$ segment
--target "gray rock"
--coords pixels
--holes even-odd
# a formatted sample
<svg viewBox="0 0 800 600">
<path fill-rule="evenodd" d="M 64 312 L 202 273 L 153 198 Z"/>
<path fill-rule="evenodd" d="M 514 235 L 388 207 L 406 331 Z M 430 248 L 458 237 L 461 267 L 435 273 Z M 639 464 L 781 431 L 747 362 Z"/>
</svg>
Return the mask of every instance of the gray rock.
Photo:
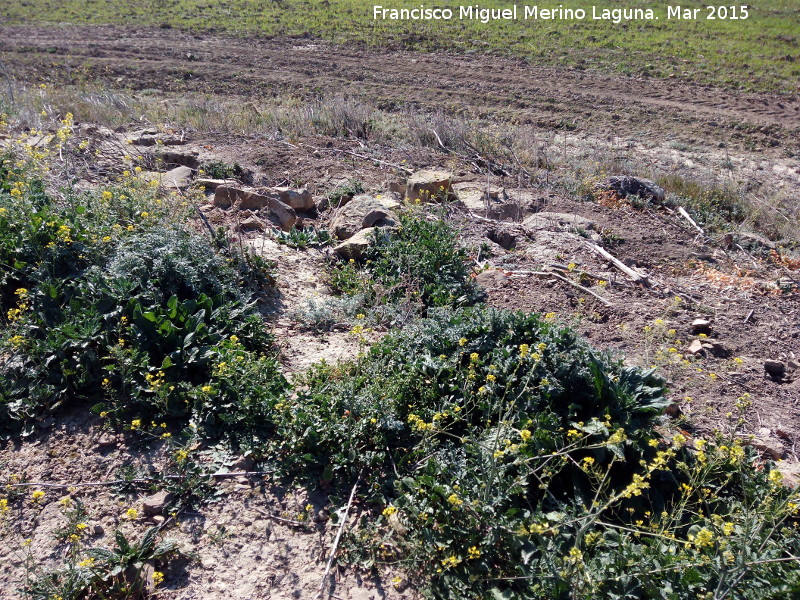
<svg viewBox="0 0 800 600">
<path fill-rule="evenodd" d="M 523 221 L 523 228 L 530 230 L 550 229 L 579 231 L 584 230 L 588 231 L 595 229 L 595 222 L 589 219 L 575 214 L 550 212 L 539 212 L 530 216 Z"/>
<path fill-rule="evenodd" d="M 252 230 L 264 231 L 266 228 L 266 224 L 257 217 L 255 215 L 251 215 L 240 222 L 238 226 L 239 230 L 244 231 L 254 231 Z"/>
<path fill-rule="evenodd" d="M 215 206 L 223 208 L 233 208 L 237 210 L 256 210 L 266 212 L 267 217 L 285 231 L 290 231 L 297 221 L 297 214 L 291 207 L 283 203 L 276 192 L 258 193 L 254 191 L 227 185 L 221 185 L 216 188 L 213 202 Z"/>
<path fill-rule="evenodd" d="M 150 517 L 162 514 L 167 505 L 173 500 L 173 494 L 166 491 L 162 490 L 144 499 L 142 503 L 142 511 L 145 516 Z"/>
<path fill-rule="evenodd" d="M 494 269 L 489 269 L 480 273 L 475 277 L 476 281 L 481 287 L 486 288 L 498 287 L 504 284 L 508 280 L 508 276 L 500 270 Z"/>
<path fill-rule="evenodd" d="M 708 319 L 698 318 L 692 322 L 691 327 L 693 333 L 698 334 L 702 333 L 706 334 L 710 333 L 711 329 L 711 323 Z"/>
<path fill-rule="evenodd" d="M 280 201 L 297 211 L 306 212 L 315 208 L 315 204 L 311 194 L 306 188 L 298 189 L 293 189 L 285 187 L 272 188 L 272 190 L 278 193 Z"/>
<path fill-rule="evenodd" d="M 334 252 L 340 257 L 346 259 L 352 259 L 357 261 L 362 259 L 366 251 L 374 242 L 373 233 L 380 230 L 376 228 L 367 228 L 359 231 L 354 235 L 350 237 L 334 248 Z"/>
<path fill-rule="evenodd" d="M 179 166 L 163 174 L 161 178 L 161 186 L 167 189 L 184 189 L 189 187 L 192 183 L 193 173 L 192 169 L 186 166 Z"/>
<path fill-rule="evenodd" d="M 766 360 L 764 363 L 765 372 L 773 378 L 778 379 L 782 378 L 785 374 L 786 370 L 786 366 L 782 361 L 776 360 Z"/>
<path fill-rule="evenodd" d="M 399 220 L 392 210 L 400 205 L 396 201 L 386 198 L 374 198 L 364 195 L 356 197 L 337 211 L 330 224 L 329 230 L 335 239 L 346 240 L 354 235 L 360 230 L 366 227 L 396 226 Z"/>
<path fill-rule="evenodd" d="M 410 202 L 440 202 L 455 199 L 455 195 L 452 189 L 453 174 L 447 171 L 431 170 L 425 170 L 414 173 L 407 181 L 405 193 L 406 199 Z"/>
<path fill-rule="evenodd" d="M 665 191 L 651 180 L 632 176 L 622 175 L 617 175 L 609 177 L 598 185 L 597 189 L 601 191 L 612 191 L 622 198 L 630 196 L 636 196 L 645 199 L 649 199 L 659 203 L 663 203 L 665 199 Z"/>
<path fill-rule="evenodd" d="M 700 340 L 696 339 L 691 342 L 687 349 L 687 352 L 695 356 L 705 356 L 705 348 Z"/>
</svg>

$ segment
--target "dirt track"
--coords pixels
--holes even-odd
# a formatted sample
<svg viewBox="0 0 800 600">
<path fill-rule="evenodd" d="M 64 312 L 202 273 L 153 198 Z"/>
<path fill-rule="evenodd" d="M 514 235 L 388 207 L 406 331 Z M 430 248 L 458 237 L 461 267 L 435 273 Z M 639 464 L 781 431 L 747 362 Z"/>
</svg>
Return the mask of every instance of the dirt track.
<svg viewBox="0 0 800 600">
<path fill-rule="evenodd" d="M 483 56 L 460 56 L 406 52 L 378 52 L 335 47 L 306 40 L 235 38 L 185 33 L 174 30 L 68 26 L 48 28 L 0 27 L 0 57 L 13 71 L 47 80 L 69 80 L 76 76 L 75 68 L 94 77 L 116 81 L 116 87 L 147 88 L 185 92 L 191 90 L 262 97 L 288 92 L 349 94 L 373 99 L 384 107 L 407 106 L 500 116 L 547 127 L 558 127 L 569 121 L 579 129 L 608 134 L 646 136 L 657 139 L 700 136 L 698 143 L 728 142 L 733 146 L 746 135 L 752 149 L 762 150 L 797 145 L 793 131 L 800 130 L 800 95 L 743 94 L 671 80 L 637 79 L 583 71 L 537 67 L 519 61 Z"/>
</svg>

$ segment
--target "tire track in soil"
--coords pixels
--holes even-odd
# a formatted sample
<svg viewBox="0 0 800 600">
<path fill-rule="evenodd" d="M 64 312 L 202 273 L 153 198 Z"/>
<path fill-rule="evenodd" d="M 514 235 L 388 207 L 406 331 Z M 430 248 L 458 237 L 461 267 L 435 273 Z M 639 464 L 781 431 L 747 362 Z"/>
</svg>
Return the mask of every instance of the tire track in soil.
<svg viewBox="0 0 800 600">
<path fill-rule="evenodd" d="M 44 63 L 59 62 L 125 78 L 125 85 L 174 91 L 199 90 L 216 93 L 264 96 L 288 89 L 309 93 L 313 90 L 367 97 L 389 106 L 408 105 L 451 112 L 472 111 L 555 127 L 564 119 L 577 119 L 579 127 L 617 134 L 641 134 L 645 124 L 648 136 L 671 138 L 676 134 L 701 133 L 706 142 L 727 139 L 734 125 L 749 124 L 748 130 L 764 133 L 767 148 L 790 143 L 798 137 L 787 133 L 800 129 L 800 95 L 745 94 L 673 80 L 642 79 L 582 71 L 533 66 L 519 60 L 490 57 L 353 49 L 301 40 L 253 38 L 233 38 L 163 29 L 95 26 L 29 27 L 0 27 L 0 50 L 9 64 L 24 69 L 33 67 L 41 77 Z"/>
</svg>

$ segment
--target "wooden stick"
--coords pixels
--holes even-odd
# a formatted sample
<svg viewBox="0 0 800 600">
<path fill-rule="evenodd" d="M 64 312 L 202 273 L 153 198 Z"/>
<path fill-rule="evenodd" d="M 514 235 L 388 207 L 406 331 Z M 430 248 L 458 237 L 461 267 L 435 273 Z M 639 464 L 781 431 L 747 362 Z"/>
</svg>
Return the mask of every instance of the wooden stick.
<svg viewBox="0 0 800 600">
<path fill-rule="evenodd" d="M 749 322 L 753 315 L 755 311 L 755 309 L 751 309 L 748 314 L 745 318 L 743 322 L 745 324 L 747 324 Z"/>
<path fill-rule="evenodd" d="M 606 299 L 589 289 L 557 273 L 553 272 L 531 271 L 514 271 L 509 273 L 509 275 L 532 275 L 542 277 L 552 277 L 564 282 L 576 288 L 577 289 L 594 297 L 607 306 L 611 307 L 612 303 Z"/>
<path fill-rule="evenodd" d="M 321 598 L 327 583 L 327 578 L 333 563 L 344 528 L 346 524 L 350 508 L 354 499 L 356 490 L 360 482 L 363 470 L 359 474 L 357 480 L 352 489 L 340 524 L 335 539 L 331 548 L 329 557 L 319 590 L 314 600 Z"/>
<path fill-rule="evenodd" d="M 694 228 L 698 230 L 700 234 L 704 235 L 705 233 L 703 229 L 694 221 L 688 213 L 683 207 L 679 207 L 678 210 L 679 214 L 685 218 Z"/>
<path fill-rule="evenodd" d="M 616 267 L 636 282 L 640 282 L 647 286 L 651 285 L 648 278 L 644 275 L 622 263 L 620 260 L 613 256 L 604 249 L 594 244 L 589 244 L 589 248 L 595 252 L 608 260 Z"/>
<path fill-rule="evenodd" d="M 278 522 L 286 524 L 297 527 L 303 527 L 308 524 L 295 520 L 287 519 L 273 514 L 258 507 L 253 507 L 256 511 L 265 516 Z"/>
<path fill-rule="evenodd" d="M 557 273 L 550 273 L 551 276 L 560 280 L 582 291 L 591 295 L 600 301 L 607 306 L 612 306 L 612 303 L 591 290 L 577 283 L 572 281 L 565 277 Z"/>
</svg>

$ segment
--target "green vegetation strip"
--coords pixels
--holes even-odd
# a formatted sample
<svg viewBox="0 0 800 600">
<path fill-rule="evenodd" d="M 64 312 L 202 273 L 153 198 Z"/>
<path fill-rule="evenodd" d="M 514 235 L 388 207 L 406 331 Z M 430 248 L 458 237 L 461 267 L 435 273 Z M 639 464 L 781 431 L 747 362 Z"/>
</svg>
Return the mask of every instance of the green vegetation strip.
<svg viewBox="0 0 800 600">
<path fill-rule="evenodd" d="M 601 0 L 593 4 L 601 14 L 603 9 L 652 9 L 659 20 L 608 21 L 592 19 L 592 4 L 549 1 L 535 4 L 541 9 L 586 9 L 585 20 L 522 19 L 525 4 L 519 4 L 517 21 L 500 20 L 484 23 L 476 19 L 458 20 L 458 3 L 451 0 L 435 4 L 437 8 L 454 7 L 456 18 L 450 21 L 394 21 L 373 19 L 373 4 L 356 0 L 283 0 L 278 2 L 259 0 L 228 0 L 220 3 L 201 0 L 132 0 L 123 7 L 114 0 L 7 0 L 0 8 L 0 21 L 12 24 L 41 23 L 115 24 L 137 26 L 169 26 L 242 35 L 293 36 L 309 35 L 337 43 L 431 51 L 478 52 L 527 58 L 538 64 L 616 71 L 633 75 L 677 78 L 740 89 L 794 92 L 800 71 L 800 20 L 795 2 L 788 0 L 757 0 L 748 4 L 748 19 L 742 19 L 741 3 L 725 3 L 727 19 L 706 19 L 710 14 L 707 4 L 693 0 L 676 4 L 683 9 L 698 10 L 696 19 L 667 19 L 667 5 L 646 0 Z M 420 3 L 396 0 L 386 0 L 378 4 L 388 8 L 418 8 Z M 513 3 L 493 0 L 478 3 L 482 9 L 509 8 Z"/>
<path fill-rule="evenodd" d="M 553 316 L 488 309 L 476 291 L 454 231 L 419 207 L 403 216 L 398 231 L 379 235 L 363 264 L 344 262 L 330 273 L 343 295 L 360 298 L 352 334 L 360 346 L 356 359 L 335 365 L 317 364 L 290 385 L 281 373 L 270 338 L 251 301 L 273 284 L 268 266 L 228 245 L 223 231 L 209 239 L 187 231 L 180 198 L 140 182 L 134 160 L 113 186 L 80 193 L 67 187 L 59 156 L 91 155 L 92 149 L 70 141 L 70 115 L 46 148 L 36 148 L 20 135 L 0 158 L 0 301 L 2 308 L 0 367 L 0 427 L 7 438 L 28 434 L 30 424 L 68 404 L 91 406 L 107 426 L 164 451 L 177 477 L 163 477 L 171 523 L 188 507 L 206 502 L 214 492 L 199 451 L 245 453 L 291 485 L 327 489 L 334 508 L 355 488 L 361 522 L 342 543 L 340 560 L 369 569 L 390 565 L 435 599 L 661 598 L 665 599 L 786 598 L 800 594 L 800 494 L 783 486 L 781 472 L 740 443 L 736 424 L 705 441 L 677 431 L 666 437 L 657 430 L 666 401 L 663 379 L 595 349 Z M 153 529 L 134 537 L 115 532 L 115 548 L 86 547 L 88 510 L 69 495 L 62 500 L 66 525 L 54 533 L 65 552 L 62 567 L 32 567 L 23 591 L 28 598 L 73 600 L 146 597 L 146 565 L 164 568 L 180 549 Z M 0 497 L 0 527 L 22 510 L 52 501 L 44 489 L 25 490 L 21 476 L 6 474 Z M 370 347 L 368 322 L 382 307 L 409 304 L 404 324 Z M 128 482 L 120 490 L 134 493 L 142 474 L 123 466 L 116 478 Z M 308 523 L 313 507 L 309 504 L 293 525 Z M 122 518 L 135 522 L 139 511 L 130 507 Z"/>
</svg>

